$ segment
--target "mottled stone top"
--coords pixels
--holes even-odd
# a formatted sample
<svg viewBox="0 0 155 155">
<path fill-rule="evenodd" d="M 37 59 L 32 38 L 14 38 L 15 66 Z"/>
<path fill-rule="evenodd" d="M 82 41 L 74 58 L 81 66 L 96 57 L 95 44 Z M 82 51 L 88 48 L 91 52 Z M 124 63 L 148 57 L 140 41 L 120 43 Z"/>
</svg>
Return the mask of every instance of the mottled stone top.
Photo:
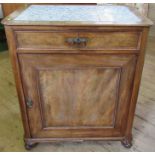
<svg viewBox="0 0 155 155">
<path fill-rule="evenodd" d="M 120 20 L 126 22 L 138 22 L 141 20 L 126 7 L 124 6 L 79 6 L 48 6 L 44 5 L 42 6 L 36 5 L 32 5 L 24 11 L 18 16 L 13 20 L 38 21 L 96 21 L 119 22 Z"/>
<path fill-rule="evenodd" d="M 90 5 L 84 6 L 80 5 L 56 5 L 31 5 L 23 11 L 12 20 L 15 23 L 28 22 L 34 24 L 38 22 L 42 22 L 43 25 L 46 22 L 55 22 L 70 23 L 68 22 L 83 24 L 89 23 L 100 24 L 123 24 L 127 25 L 132 24 L 130 25 L 138 24 L 142 23 L 142 18 L 135 14 L 132 10 L 125 6 L 111 5 L 101 5 L 103 6 L 95 5 L 94 6 Z"/>
</svg>

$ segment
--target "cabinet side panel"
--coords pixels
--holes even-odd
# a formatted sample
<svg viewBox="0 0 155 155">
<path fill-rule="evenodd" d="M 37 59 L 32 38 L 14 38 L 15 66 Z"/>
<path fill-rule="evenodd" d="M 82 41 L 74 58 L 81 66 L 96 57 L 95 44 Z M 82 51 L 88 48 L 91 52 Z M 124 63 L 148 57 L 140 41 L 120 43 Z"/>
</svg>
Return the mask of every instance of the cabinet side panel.
<svg viewBox="0 0 155 155">
<path fill-rule="evenodd" d="M 16 46 L 14 34 L 13 29 L 12 30 L 11 26 L 5 26 L 5 28 L 7 39 L 8 44 L 9 48 L 9 52 L 11 60 L 13 71 L 14 74 L 16 87 L 19 101 L 23 124 L 25 133 L 25 138 L 29 138 L 31 137 L 29 129 L 28 117 L 27 116 L 26 107 L 25 102 L 24 95 L 23 91 L 21 78 L 19 65 L 18 60 L 18 58 L 16 52 Z"/>
<path fill-rule="evenodd" d="M 134 81 L 132 93 L 131 98 L 129 111 L 128 116 L 127 125 L 126 129 L 125 138 L 129 139 L 130 141 L 132 138 L 132 133 L 131 135 L 133 122 L 135 112 L 136 104 L 138 96 L 139 89 L 142 73 L 144 63 L 145 51 L 146 44 L 147 40 L 149 27 L 145 27 L 144 29 L 143 27 L 142 38 L 140 48 L 140 53 L 138 57 L 136 67 Z"/>
</svg>

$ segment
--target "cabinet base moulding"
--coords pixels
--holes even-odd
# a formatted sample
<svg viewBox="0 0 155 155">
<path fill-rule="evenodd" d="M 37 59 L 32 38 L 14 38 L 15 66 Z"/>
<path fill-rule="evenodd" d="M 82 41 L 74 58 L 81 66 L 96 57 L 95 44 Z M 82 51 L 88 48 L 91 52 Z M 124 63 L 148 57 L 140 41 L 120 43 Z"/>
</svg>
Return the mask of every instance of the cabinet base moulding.
<svg viewBox="0 0 155 155">
<path fill-rule="evenodd" d="M 66 142 L 76 142 L 91 141 L 95 141 L 93 142 L 98 141 L 120 141 L 122 145 L 126 148 L 131 148 L 132 146 L 132 139 L 129 139 L 125 137 L 105 137 L 101 138 L 101 137 L 99 138 L 29 138 L 24 140 L 25 142 L 25 149 L 30 150 L 36 146 L 40 143 L 51 143 Z"/>
</svg>

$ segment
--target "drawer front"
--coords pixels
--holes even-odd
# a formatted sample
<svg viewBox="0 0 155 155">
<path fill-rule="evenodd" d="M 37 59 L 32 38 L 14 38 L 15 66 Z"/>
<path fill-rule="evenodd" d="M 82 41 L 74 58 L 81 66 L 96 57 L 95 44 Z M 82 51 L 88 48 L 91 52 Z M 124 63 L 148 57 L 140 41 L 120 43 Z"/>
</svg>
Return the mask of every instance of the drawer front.
<svg viewBox="0 0 155 155">
<path fill-rule="evenodd" d="M 88 40 L 85 48 L 91 49 L 112 50 L 116 50 L 121 49 L 119 50 L 133 49 L 137 49 L 139 48 L 140 34 L 139 32 L 129 32 L 125 31 L 127 32 L 96 32 L 92 33 L 84 32 L 79 34 L 80 38 L 87 38 Z"/>
<path fill-rule="evenodd" d="M 104 50 L 137 50 L 139 49 L 140 41 L 140 36 L 141 36 L 139 31 L 126 31 L 122 32 L 116 31 L 110 32 L 112 31 L 106 32 L 81 32 L 83 31 L 77 32 L 72 32 L 70 31 L 66 32 L 62 32 L 42 31 L 16 31 L 15 34 L 16 34 L 17 44 L 17 48 L 22 49 L 44 49 L 53 50 L 51 49 L 66 50 L 72 50 L 76 49 L 85 50 L 103 50 L 100 52 L 104 52 Z"/>
<path fill-rule="evenodd" d="M 18 48 L 22 48 L 27 49 L 27 48 L 38 49 L 66 49 L 73 48 L 73 47 L 69 45 L 66 41 L 67 38 L 76 38 L 78 36 L 77 33 L 69 33 L 49 32 L 41 31 L 37 32 L 29 31 L 18 31 L 16 32 L 17 46 Z"/>
</svg>

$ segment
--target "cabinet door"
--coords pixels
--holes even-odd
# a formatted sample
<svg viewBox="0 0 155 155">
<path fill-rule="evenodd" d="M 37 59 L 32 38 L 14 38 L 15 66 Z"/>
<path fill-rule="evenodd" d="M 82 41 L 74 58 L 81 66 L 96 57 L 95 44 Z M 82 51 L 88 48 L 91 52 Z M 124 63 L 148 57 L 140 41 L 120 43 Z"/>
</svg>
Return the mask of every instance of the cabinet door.
<svg viewBox="0 0 155 155">
<path fill-rule="evenodd" d="M 119 136 L 123 136 L 126 125 L 126 119 L 128 112 L 134 74 L 136 60 L 136 56 L 132 55 L 108 55 L 100 54 L 102 55 L 59 54 L 20 54 L 18 55 L 23 83 L 25 98 L 27 105 L 27 111 L 29 119 L 30 128 L 32 137 L 37 138 L 91 138 Z"/>
</svg>

